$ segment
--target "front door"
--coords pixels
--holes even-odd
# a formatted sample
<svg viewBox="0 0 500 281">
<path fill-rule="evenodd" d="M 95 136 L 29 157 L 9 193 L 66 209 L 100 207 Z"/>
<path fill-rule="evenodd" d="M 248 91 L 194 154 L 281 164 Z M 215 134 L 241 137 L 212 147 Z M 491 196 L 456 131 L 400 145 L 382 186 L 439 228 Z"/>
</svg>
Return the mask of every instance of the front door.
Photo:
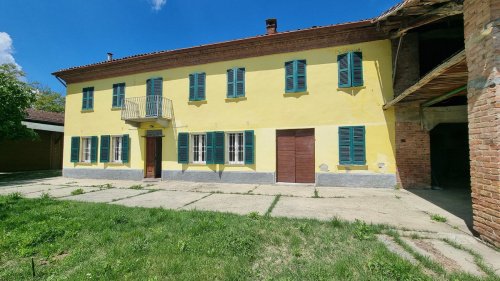
<svg viewBox="0 0 500 281">
<path fill-rule="evenodd" d="M 277 153 L 277 181 L 280 182 L 303 183 L 315 183 L 315 162 L 314 133 L 314 129 L 299 129 L 297 130 L 281 130 L 277 131 L 277 145 L 276 149 Z"/>
<path fill-rule="evenodd" d="M 161 137 L 147 137 L 146 140 L 146 178 L 154 178 L 161 177 L 161 163 L 162 157 L 161 159 L 162 146 Z"/>
</svg>

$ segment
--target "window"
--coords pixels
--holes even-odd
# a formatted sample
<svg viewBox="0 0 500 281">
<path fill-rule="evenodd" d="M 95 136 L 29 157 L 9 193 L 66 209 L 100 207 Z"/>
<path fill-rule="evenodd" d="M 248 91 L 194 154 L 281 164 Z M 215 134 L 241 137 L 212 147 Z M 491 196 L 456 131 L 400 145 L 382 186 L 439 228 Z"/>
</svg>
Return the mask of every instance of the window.
<svg viewBox="0 0 500 281">
<path fill-rule="evenodd" d="M 81 150 L 81 162 L 90 163 L 91 161 L 91 151 L 92 145 L 91 138 L 89 137 L 82 137 L 81 141 L 82 145 Z"/>
<path fill-rule="evenodd" d="M 112 136 L 111 139 L 112 140 L 111 147 L 111 154 L 112 152 L 111 158 L 111 162 L 118 162 L 118 163 L 122 162 L 122 151 L 123 149 L 122 144 L 122 140 L 123 140 L 122 136 Z"/>
<path fill-rule="evenodd" d="M 230 164 L 244 164 L 244 136 L 243 132 L 240 132 L 236 133 L 227 133 L 227 144 L 228 142 L 227 151 L 227 162 Z"/>
<path fill-rule="evenodd" d="M 93 87 L 83 88 L 82 110 L 89 110 L 93 109 L 93 95 L 94 89 Z"/>
<path fill-rule="evenodd" d="M 205 86 L 206 74 L 204 73 L 194 73 L 189 75 L 189 100 L 192 101 L 201 101 L 205 100 Z"/>
<path fill-rule="evenodd" d="M 339 161 L 341 165 L 365 165 L 366 161 L 365 142 L 365 126 L 350 126 L 348 127 L 339 127 Z"/>
<path fill-rule="evenodd" d="M 114 84 L 113 87 L 112 106 L 114 108 L 121 108 L 123 105 L 123 103 L 125 95 L 125 83 L 121 83 L 117 84 Z"/>
<path fill-rule="evenodd" d="M 285 88 L 287 93 L 294 92 L 302 92 L 307 90 L 306 81 L 306 60 L 295 60 L 291 61 L 285 63 L 285 71 L 286 79 L 285 84 L 286 84 Z"/>
<path fill-rule="evenodd" d="M 245 68 L 235 68 L 231 69 L 227 69 L 227 97 L 230 98 L 244 97 L 245 95 Z"/>
<path fill-rule="evenodd" d="M 206 161 L 206 135 L 204 134 L 196 134 L 192 135 L 192 162 L 195 163 L 205 163 Z"/>
<path fill-rule="evenodd" d="M 364 86 L 363 85 L 362 55 L 362 52 L 349 52 L 342 54 L 338 55 L 337 59 L 338 65 L 338 74 L 339 88 L 344 88 Z"/>
</svg>

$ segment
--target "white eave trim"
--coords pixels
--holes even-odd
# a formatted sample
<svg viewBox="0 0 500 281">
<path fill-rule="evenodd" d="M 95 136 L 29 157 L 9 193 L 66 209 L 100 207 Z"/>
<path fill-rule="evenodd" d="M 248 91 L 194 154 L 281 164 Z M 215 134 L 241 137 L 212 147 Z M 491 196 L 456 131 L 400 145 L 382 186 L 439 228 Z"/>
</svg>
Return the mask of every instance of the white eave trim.
<svg viewBox="0 0 500 281">
<path fill-rule="evenodd" d="M 26 121 L 22 121 L 21 123 L 27 127 L 33 129 L 46 131 L 57 132 L 64 132 L 64 126 L 54 125 L 37 123 Z"/>
</svg>

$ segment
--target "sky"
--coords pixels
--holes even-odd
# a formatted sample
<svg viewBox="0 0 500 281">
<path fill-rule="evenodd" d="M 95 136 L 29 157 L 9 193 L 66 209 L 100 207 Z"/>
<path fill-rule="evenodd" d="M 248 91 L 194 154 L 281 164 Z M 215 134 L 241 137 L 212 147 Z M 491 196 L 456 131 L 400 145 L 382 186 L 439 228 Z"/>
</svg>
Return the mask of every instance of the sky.
<svg viewBox="0 0 500 281">
<path fill-rule="evenodd" d="M 249 0 L 110 0 L 0 0 L 0 63 L 15 63 L 26 73 L 28 82 L 37 82 L 63 94 L 66 89 L 50 73 L 65 68 L 93 63 L 105 60 L 107 51 L 113 53 L 115 58 L 156 51 L 182 48 L 265 34 L 265 18 L 278 18 L 278 32 L 359 20 L 375 17 L 398 2 L 398 0 L 357 0 L 347 1 L 325 0 Z"/>
</svg>

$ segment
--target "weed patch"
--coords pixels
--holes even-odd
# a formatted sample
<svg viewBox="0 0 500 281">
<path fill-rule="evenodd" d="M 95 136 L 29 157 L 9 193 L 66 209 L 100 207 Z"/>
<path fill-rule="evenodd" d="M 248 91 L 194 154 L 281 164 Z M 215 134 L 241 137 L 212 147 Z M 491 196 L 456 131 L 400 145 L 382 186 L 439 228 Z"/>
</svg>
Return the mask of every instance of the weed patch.
<svg viewBox="0 0 500 281">
<path fill-rule="evenodd" d="M 78 195 L 83 194 L 85 193 L 83 189 L 81 188 L 80 188 L 73 190 L 71 193 L 71 195 Z"/>
</svg>

